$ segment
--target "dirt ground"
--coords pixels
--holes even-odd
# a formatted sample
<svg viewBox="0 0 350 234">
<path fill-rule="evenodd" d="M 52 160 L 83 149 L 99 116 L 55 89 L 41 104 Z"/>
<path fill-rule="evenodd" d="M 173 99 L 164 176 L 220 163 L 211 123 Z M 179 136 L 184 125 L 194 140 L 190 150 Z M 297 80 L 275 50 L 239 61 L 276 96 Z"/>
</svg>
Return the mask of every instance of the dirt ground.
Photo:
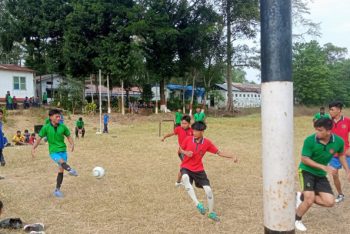
<svg viewBox="0 0 350 234">
<path fill-rule="evenodd" d="M 216 210 L 221 219 L 219 223 L 212 222 L 205 216 L 200 215 L 183 188 L 175 188 L 174 184 L 179 167 L 179 161 L 176 153 L 177 141 L 174 136 L 163 143 L 158 136 L 159 118 L 168 119 L 172 116 L 127 116 L 113 115 L 109 134 L 97 135 L 98 117 L 85 117 L 86 131 L 86 139 L 75 139 L 76 147 L 74 152 L 69 154 L 69 164 L 78 171 L 79 177 L 65 176 L 62 188 L 65 198 L 59 200 L 52 195 L 56 181 L 56 167 L 48 155 L 48 146 L 43 144 L 38 147 L 36 158 L 32 160 L 29 146 L 5 148 L 4 152 L 7 162 L 6 167 L 0 168 L 0 174 L 7 178 L 0 181 L 0 196 L 5 206 L 5 212 L 2 217 L 19 217 L 26 222 L 43 222 L 47 227 L 46 233 L 88 234 L 145 233 L 263 233 L 262 199 L 261 132 L 259 114 L 235 118 L 208 118 L 208 129 L 205 135 L 223 150 L 235 153 L 241 159 L 239 164 L 209 154 L 205 155 L 204 164 L 214 192 Z M 345 193 L 349 198 L 333 208 L 322 208 L 315 206 L 305 215 L 304 222 L 308 229 L 308 233 L 349 233 L 350 228 L 350 187 L 342 173 L 342 178 Z M 33 112 L 22 112 L 10 115 L 8 123 L 4 127 L 7 137 L 11 138 L 17 129 L 33 131 L 34 125 L 42 123 L 46 113 L 39 111 Z M 310 116 L 300 116 L 295 118 L 295 174 L 297 179 L 297 165 L 302 144 L 304 138 L 313 132 Z M 92 177 L 92 169 L 96 166 L 103 166 L 106 171 L 105 177 L 99 180 Z M 74 122 L 79 116 L 64 119 L 73 132 Z M 163 123 L 164 133 L 172 130 L 171 122 Z M 206 204 L 203 190 L 196 190 L 199 199 Z M 22 233 L 17 231 L 0 231 L 0 233 Z M 294 187 L 299 188 L 297 180 Z"/>
</svg>

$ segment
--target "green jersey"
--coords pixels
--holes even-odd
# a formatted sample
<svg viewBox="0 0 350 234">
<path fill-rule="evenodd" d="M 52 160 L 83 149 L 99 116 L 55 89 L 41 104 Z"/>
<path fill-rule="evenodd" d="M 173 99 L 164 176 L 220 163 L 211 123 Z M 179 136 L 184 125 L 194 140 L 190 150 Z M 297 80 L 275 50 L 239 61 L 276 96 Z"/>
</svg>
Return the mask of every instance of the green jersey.
<svg viewBox="0 0 350 234">
<path fill-rule="evenodd" d="M 7 102 L 10 104 L 14 103 L 13 102 L 13 98 L 9 95 L 7 98 Z"/>
<path fill-rule="evenodd" d="M 327 166 L 335 154 L 342 154 L 344 150 L 344 141 L 338 136 L 332 133 L 330 140 L 326 145 L 320 142 L 315 133 L 305 139 L 304 144 L 302 150 L 302 156 L 307 157 L 316 162 L 323 165 Z M 311 167 L 301 162 L 299 166 L 299 169 L 307 171 L 317 176 L 326 176 L 327 173 L 323 170 Z"/>
<path fill-rule="evenodd" d="M 183 116 L 181 112 L 176 112 L 175 115 L 175 124 L 181 124 L 181 120 Z"/>
<path fill-rule="evenodd" d="M 82 120 L 77 120 L 76 123 L 76 127 L 80 129 L 82 129 L 84 126 L 84 121 Z"/>
<path fill-rule="evenodd" d="M 45 125 L 52 123 L 50 122 L 50 118 L 48 116 L 45 120 Z"/>
<path fill-rule="evenodd" d="M 320 113 L 316 113 L 313 118 L 315 120 L 317 120 L 321 118 L 326 118 L 331 119 L 330 115 L 326 113 L 322 114 L 319 112 Z"/>
<path fill-rule="evenodd" d="M 43 96 L 43 101 L 47 101 L 48 95 L 47 97 L 47 93 L 44 93 Z"/>
<path fill-rule="evenodd" d="M 202 121 L 204 122 L 206 116 L 205 115 L 203 112 L 199 112 L 201 113 L 196 113 L 194 114 L 194 118 L 195 122 Z"/>
<path fill-rule="evenodd" d="M 38 136 L 42 138 L 46 136 L 49 144 L 49 150 L 50 154 L 55 153 L 61 152 L 65 152 L 67 147 L 64 141 L 64 136 L 68 137 L 70 136 L 70 132 L 68 128 L 64 124 L 60 124 L 59 123 L 57 127 L 55 127 L 51 124 L 45 124 L 41 129 Z"/>
</svg>

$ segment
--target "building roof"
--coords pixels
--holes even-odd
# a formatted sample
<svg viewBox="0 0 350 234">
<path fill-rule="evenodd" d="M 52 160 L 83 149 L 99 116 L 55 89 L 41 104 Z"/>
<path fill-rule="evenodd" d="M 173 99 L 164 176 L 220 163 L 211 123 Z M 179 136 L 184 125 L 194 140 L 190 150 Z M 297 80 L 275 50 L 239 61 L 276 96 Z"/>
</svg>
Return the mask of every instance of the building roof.
<svg viewBox="0 0 350 234">
<path fill-rule="evenodd" d="M 244 92 L 250 92 L 259 93 L 261 92 L 261 88 L 260 85 L 255 84 L 241 83 L 232 83 L 232 89 L 233 91 Z M 223 90 L 227 91 L 227 84 L 225 83 L 221 84 L 216 84 L 216 86 Z"/>
<path fill-rule="evenodd" d="M 26 67 L 22 67 L 17 65 L 11 64 L 0 64 L 0 70 L 7 71 L 15 71 L 19 72 L 34 73 L 35 71 L 31 69 Z"/>
<path fill-rule="evenodd" d="M 43 81 L 59 78 L 64 78 L 64 77 L 58 74 L 44 74 L 46 75 L 36 76 L 35 79 L 36 81 L 40 81 L 40 78 L 42 82 Z"/>
</svg>

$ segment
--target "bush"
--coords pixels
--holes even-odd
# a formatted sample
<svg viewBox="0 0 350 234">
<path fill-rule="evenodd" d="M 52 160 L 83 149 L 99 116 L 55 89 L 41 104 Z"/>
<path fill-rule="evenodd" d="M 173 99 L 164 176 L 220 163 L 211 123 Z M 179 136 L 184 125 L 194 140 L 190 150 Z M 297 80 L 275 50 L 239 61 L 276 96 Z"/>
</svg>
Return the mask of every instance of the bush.
<svg viewBox="0 0 350 234">
<path fill-rule="evenodd" d="M 84 108 L 84 113 L 87 114 L 91 115 L 96 113 L 97 105 L 93 102 L 89 103 L 87 103 Z"/>
<path fill-rule="evenodd" d="M 1 108 L 3 112 L 3 122 L 6 123 L 7 122 L 8 112 L 6 108 L 7 107 L 1 107 Z"/>
</svg>

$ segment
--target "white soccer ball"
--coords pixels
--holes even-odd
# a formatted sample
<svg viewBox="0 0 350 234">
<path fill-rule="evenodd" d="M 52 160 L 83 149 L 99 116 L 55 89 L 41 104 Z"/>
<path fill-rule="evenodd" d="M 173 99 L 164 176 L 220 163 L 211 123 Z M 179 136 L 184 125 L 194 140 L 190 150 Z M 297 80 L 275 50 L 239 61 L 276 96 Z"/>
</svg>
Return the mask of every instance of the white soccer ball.
<svg viewBox="0 0 350 234">
<path fill-rule="evenodd" d="M 101 178 L 105 175 L 105 171 L 104 168 L 100 167 L 95 167 L 92 172 L 93 172 L 93 176 L 97 178 Z"/>
</svg>

